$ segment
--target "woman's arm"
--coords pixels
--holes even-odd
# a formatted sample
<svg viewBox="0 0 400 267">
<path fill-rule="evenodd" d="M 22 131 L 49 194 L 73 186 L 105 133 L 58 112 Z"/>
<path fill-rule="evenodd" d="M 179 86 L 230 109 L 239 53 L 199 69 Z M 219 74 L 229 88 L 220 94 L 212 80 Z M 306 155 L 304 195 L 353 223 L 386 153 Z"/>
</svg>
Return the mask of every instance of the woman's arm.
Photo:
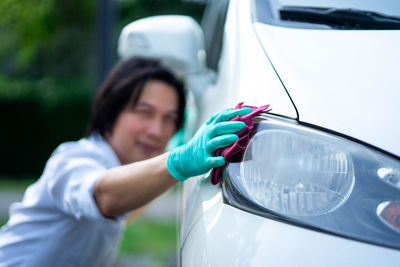
<svg viewBox="0 0 400 267">
<path fill-rule="evenodd" d="M 226 110 L 221 112 L 212 117 L 203 125 L 189 142 L 172 150 L 172 151 L 153 158 L 110 169 L 106 173 L 95 185 L 94 196 L 97 205 L 101 213 L 107 217 L 115 217 L 124 213 L 138 208 L 146 204 L 161 194 L 174 185 L 179 181 L 183 181 L 191 177 L 205 173 L 211 169 L 225 164 L 225 159 L 221 156 L 214 156 L 216 150 L 233 144 L 239 137 L 233 133 L 241 131 L 245 126 L 245 122 L 234 121 L 230 121 L 232 118 L 246 114 L 252 111 L 249 107 L 244 109 Z"/>
<path fill-rule="evenodd" d="M 106 217 L 114 217 L 141 207 L 157 197 L 179 182 L 171 176 L 167 168 L 167 164 L 168 152 L 161 155 L 150 159 L 113 168 L 107 171 L 105 175 L 96 183 L 94 191 L 94 197 L 97 205 L 101 213 Z"/>
</svg>

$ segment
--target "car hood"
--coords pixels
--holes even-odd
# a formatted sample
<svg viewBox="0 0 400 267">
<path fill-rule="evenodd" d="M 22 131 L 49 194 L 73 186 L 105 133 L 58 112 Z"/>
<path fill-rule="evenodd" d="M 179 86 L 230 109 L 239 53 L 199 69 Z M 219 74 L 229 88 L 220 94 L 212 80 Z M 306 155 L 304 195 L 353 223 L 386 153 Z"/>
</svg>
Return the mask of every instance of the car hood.
<svg viewBox="0 0 400 267">
<path fill-rule="evenodd" d="M 298 112 L 299 121 L 319 126 L 355 138 L 400 157 L 400 75 L 399 67 L 400 61 L 400 31 L 353 31 L 302 29 L 287 28 L 255 23 L 255 30 L 266 52 L 282 82 L 291 97 Z"/>
</svg>

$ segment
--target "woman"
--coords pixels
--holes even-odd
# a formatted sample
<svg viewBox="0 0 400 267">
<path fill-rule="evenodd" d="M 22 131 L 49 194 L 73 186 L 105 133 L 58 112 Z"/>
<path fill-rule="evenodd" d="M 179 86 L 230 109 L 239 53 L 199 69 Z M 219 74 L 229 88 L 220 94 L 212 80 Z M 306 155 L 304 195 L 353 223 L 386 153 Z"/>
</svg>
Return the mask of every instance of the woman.
<svg viewBox="0 0 400 267">
<path fill-rule="evenodd" d="M 185 106 L 185 97 L 182 84 L 164 67 L 155 61 L 133 58 L 117 64 L 108 76 L 97 94 L 94 103 L 87 137 L 78 141 L 61 144 L 51 155 L 39 180 L 27 189 L 22 202 L 13 204 L 10 209 L 10 220 L 0 231 L 0 266 L 110 266 L 115 258 L 116 252 L 126 216 L 131 211 L 143 206 L 178 182 L 224 164 L 224 157 L 213 157 L 214 150 L 233 144 L 237 137 L 234 133 L 244 128 L 244 123 L 228 121 L 233 117 L 249 113 L 252 109 L 227 110 L 215 115 L 205 124 L 199 130 L 188 143 L 169 152 L 164 152 L 166 146 L 171 137 L 182 125 Z"/>
</svg>

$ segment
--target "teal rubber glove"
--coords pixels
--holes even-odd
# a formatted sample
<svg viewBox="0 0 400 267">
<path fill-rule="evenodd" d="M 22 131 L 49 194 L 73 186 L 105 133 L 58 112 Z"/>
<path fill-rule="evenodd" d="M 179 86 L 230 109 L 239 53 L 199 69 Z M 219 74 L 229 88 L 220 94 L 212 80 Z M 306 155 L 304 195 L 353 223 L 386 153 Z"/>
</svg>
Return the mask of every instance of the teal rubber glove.
<svg viewBox="0 0 400 267">
<path fill-rule="evenodd" d="M 253 109 L 249 108 L 244 108 L 242 109 L 233 109 L 225 110 L 212 116 L 196 133 L 187 143 L 172 150 L 169 155 L 167 161 L 167 167 L 171 175 L 176 179 L 180 181 L 183 181 L 190 177 L 205 173 L 215 167 L 219 167 L 225 165 L 225 159 L 221 156 L 214 156 L 217 149 L 231 145 L 239 138 L 234 133 L 241 131 L 245 126 L 245 122 L 235 121 L 230 121 L 232 118 L 250 113 Z"/>
</svg>

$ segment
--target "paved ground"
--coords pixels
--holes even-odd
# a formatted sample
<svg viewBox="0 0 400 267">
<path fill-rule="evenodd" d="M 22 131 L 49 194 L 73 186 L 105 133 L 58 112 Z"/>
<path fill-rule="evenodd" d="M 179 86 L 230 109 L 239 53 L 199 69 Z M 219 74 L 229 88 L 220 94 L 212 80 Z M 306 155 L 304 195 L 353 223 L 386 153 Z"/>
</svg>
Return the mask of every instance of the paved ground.
<svg viewBox="0 0 400 267">
<path fill-rule="evenodd" d="M 175 219 L 177 215 L 178 209 L 178 205 L 177 194 L 172 191 L 168 191 L 152 202 L 144 211 L 142 215 L 143 216 L 162 219 Z M 8 216 L 9 207 L 11 203 L 21 201 L 24 192 L 20 190 L 8 190 L 0 189 L 0 217 L 4 218 Z"/>
</svg>

